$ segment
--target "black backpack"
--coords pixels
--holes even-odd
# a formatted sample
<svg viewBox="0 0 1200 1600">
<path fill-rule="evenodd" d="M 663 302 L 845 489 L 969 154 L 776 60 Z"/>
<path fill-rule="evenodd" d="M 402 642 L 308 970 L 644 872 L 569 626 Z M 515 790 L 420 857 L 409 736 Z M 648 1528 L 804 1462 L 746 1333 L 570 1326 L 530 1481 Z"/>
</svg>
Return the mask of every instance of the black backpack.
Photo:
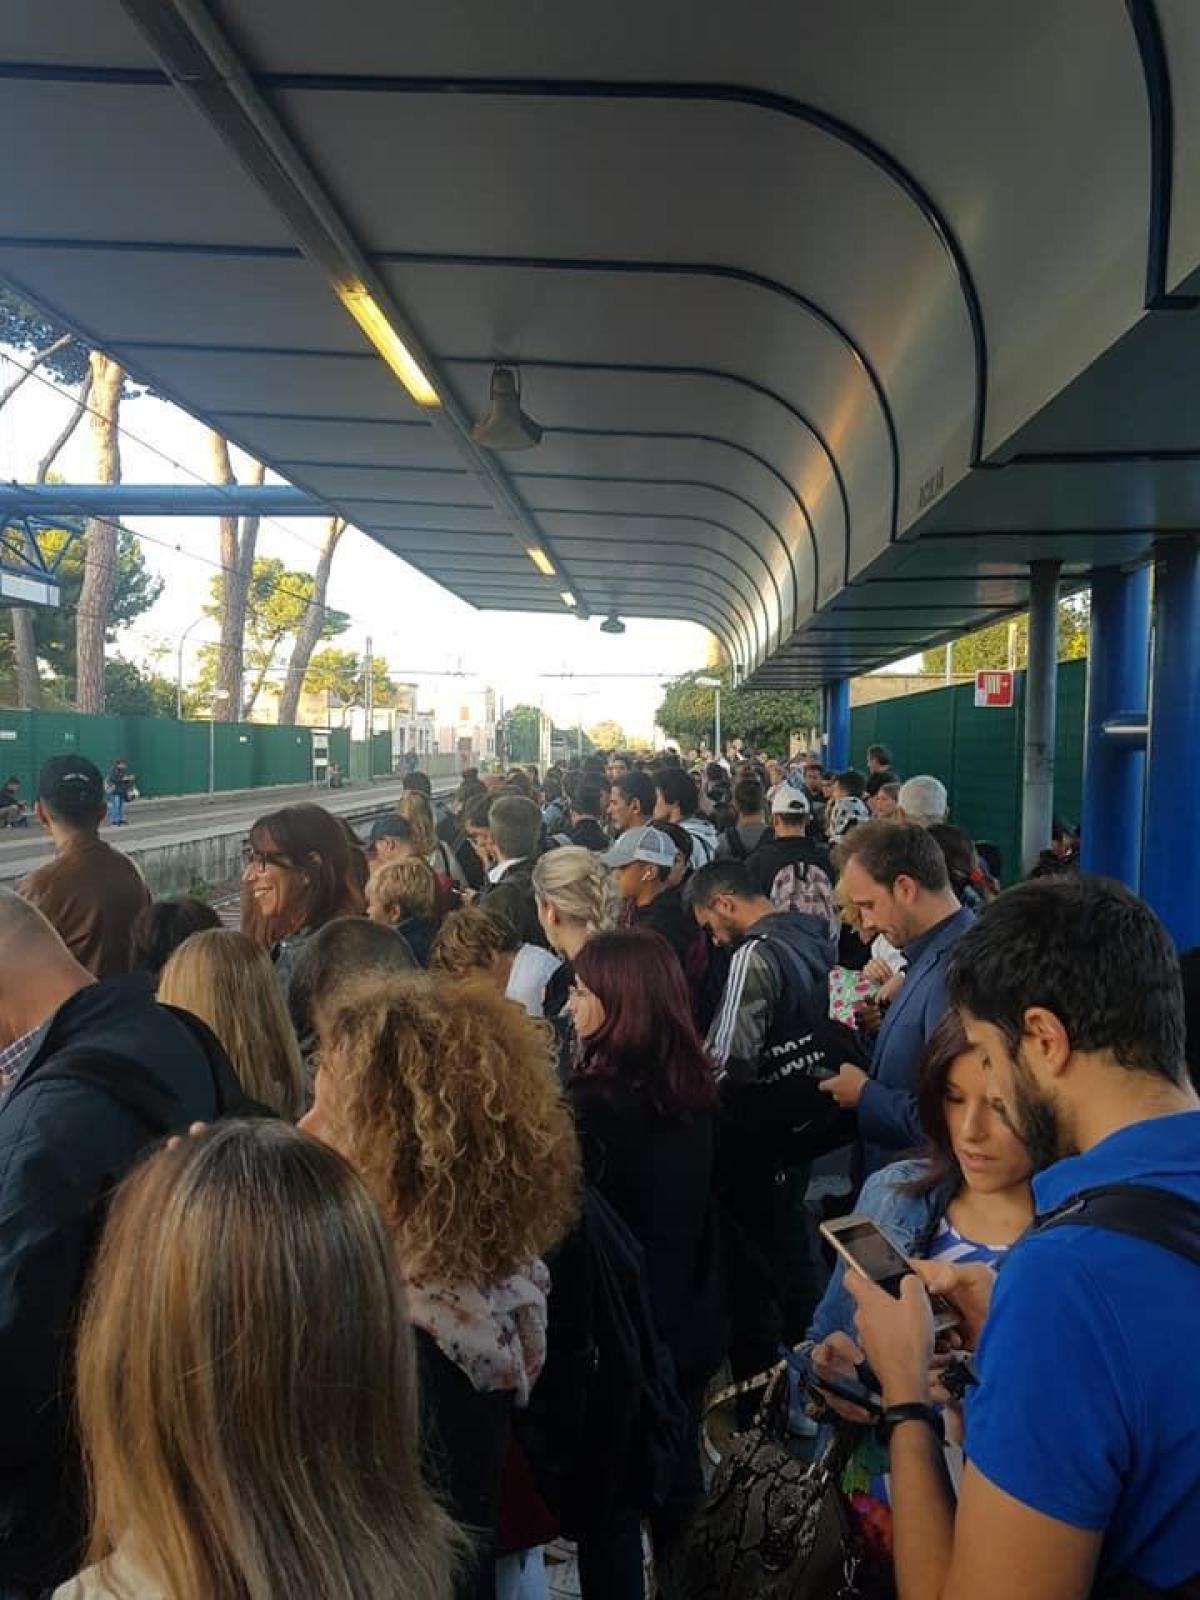
<svg viewBox="0 0 1200 1600">
<path fill-rule="evenodd" d="M 1061 1226 L 1093 1226 L 1155 1244 L 1200 1267 L 1200 1204 L 1167 1190 L 1144 1185 L 1114 1184 L 1085 1191 L 1058 1209 L 1035 1219 L 1032 1231 L 1039 1234 Z M 1102 1580 L 1094 1590 L 1092 1600 L 1200 1600 L 1200 1573 L 1170 1591 L 1158 1591 L 1132 1577 L 1119 1575 Z"/>
<path fill-rule="evenodd" d="M 549 1261 L 554 1288 L 550 1297 L 546 1363 L 527 1408 L 514 1415 L 514 1427 L 541 1492 L 568 1537 L 602 1522 L 616 1508 L 626 1506 L 647 1514 L 663 1505 L 685 1443 L 686 1415 L 676 1389 L 672 1358 L 657 1336 L 646 1289 L 641 1247 L 617 1213 L 594 1187 L 585 1187 L 581 1222 Z"/>
</svg>

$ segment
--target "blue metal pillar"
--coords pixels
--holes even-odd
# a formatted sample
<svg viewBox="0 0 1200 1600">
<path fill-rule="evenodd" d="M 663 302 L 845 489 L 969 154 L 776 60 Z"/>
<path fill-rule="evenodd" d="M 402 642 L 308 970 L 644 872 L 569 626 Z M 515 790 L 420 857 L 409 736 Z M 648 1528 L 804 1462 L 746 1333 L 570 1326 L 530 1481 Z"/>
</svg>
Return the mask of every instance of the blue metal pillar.
<svg viewBox="0 0 1200 1600">
<path fill-rule="evenodd" d="M 1030 597 L 1028 653 L 1025 687 L 1024 753 L 1022 811 L 1022 871 L 1029 874 L 1051 842 L 1056 739 L 1058 607 L 1060 561 L 1041 560 L 1030 563 Z"/>
<path fill-rule="evenodd" d="M 1200 943 L 1200 807 L 1198 782 L 1200 742 L 1200 541 L 1188 537 L 1166 541 L 1156 550 L 1153 609 L 1153 654 L 1142 883 L 1142 893 L 1164 922 L 1182 952 Z"/>
<path fill-rule="evenodd" d="M 1147 706 L 1150 602 L 1150 566 L 1144 566 L 1128 574 L 1116 567 L 1096 571 L 1092 581 L 1085 723 L 1085 757 L 1081 825 L 1083 870 L 1116 878 L 1136 891 L 1140 885 L 1145 764 L 1144 751 L 1132 743 L 1105 735 L 1104 724 L 1112 718 L 1140 713 Z"/>
<path fill-rule="evenodd" d="M 849 679 L 840 679 L 825 685 L 823 695 L 825 740 L 826 744 L 825 763 L 828 769 L 837 772 L 848 768 L 850 757 L 850 720 Z"/>
</svg>

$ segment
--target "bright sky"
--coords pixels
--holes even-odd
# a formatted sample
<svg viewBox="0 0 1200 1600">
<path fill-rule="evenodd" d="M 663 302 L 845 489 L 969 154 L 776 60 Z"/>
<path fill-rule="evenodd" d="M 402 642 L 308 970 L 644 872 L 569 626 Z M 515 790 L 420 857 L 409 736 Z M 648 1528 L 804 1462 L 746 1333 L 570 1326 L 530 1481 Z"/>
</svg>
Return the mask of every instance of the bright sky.
<svg viewBox="0 0 1200 1600">
<path fill-rule="evenodd" d="M 495 688 L 508 706 L 521 702 L 541 705 L 562 726 L 589 725 L 613 717 L 633 739 L 650 740 L 663 677 L 702 667 L 709 651 L 708 631 L 691 623 L 626 619 L 626 633 L 620 637 L 600 634 L 598 617 L 586 624 L 564 616 L 476 611 L 351 527 L 342 539 L 333 566 L 327 602 L 354 619 L 337 644 L 362 651 L 369 635 L 376 653 L 385 656 L 394 677 L 416 681 L 428 690 L 419 703 L 432 702 L 436 673 L 467 672 Z M 147 565 L 166 580 L 160 601 L 117 639 L 116 652 L 173 677 L 181 635 L 201 614 L 218 561 L 216 519 L 132 518 L 126 524 L 142 536 Z M 147 396 L 122 407 L 122 466 L 125 483 L 189 485 L 210 480 L 204 427 L 173 406 Z M 32 481 L 36 464 L 69 415 L 71 398 L 34 376 L 0 413 L 0 480 Z M 263 519 L 258 553 L 281 558 L 292 569 L 312 571 L 321 528 L 319 519 Z M 55 467 L 68 482 L 93 481 L 86 420 Z M 216 623 L 205 620 L 191 631 L 184 648 L 184 681 L 194 671 L 197 646 L 216 637 Z M 0 390 L 18 373 L 0 351 Z M 241 477 L 244 463 L 235 454 L 235 469 Z M 573 673 L 570 681 L 544 674 Z"/>
</svg>

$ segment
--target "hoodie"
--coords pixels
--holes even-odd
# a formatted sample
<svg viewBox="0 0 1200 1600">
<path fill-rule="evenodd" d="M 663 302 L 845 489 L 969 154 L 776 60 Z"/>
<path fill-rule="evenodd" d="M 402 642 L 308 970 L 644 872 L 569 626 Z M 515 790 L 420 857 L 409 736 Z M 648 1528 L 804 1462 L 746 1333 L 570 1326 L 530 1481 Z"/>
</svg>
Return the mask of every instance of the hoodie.
<svg viewBox="0 0 1200 1600">
<path fill-rule="evenodd" d="M 762 1059 L 772 1036 L 794 1025 L 807 1032 L 826 1019 L 828 974 L 834 964 L 836 948 L 820 918 L 797 912 L 778 912 L 760 918 L 734 953 L 725 988 L 708 1036 L 708 1046 L 722 1072 L 737 1082 L 752 1083 L 759 1077 Z"/>
<path fill-rule="evenodd" d="M 693 870 L 708 864 L 716 858 L 718 841 L 717 829 L 711 821 L 699 814 L 681 819 L 680 826 L 692 836 L 693 844 L 691 866 Z"/>
</svg>

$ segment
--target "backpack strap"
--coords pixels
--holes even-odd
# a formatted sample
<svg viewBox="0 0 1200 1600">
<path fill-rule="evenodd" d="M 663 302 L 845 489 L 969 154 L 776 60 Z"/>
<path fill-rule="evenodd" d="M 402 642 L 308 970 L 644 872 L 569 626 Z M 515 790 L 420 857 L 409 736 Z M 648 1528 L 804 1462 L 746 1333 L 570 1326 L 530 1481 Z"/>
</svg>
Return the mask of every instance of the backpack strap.
<svg viewBox="0 0 1200 1600">
<path fill-rule="evenodd" d="M 1063 1206 L 1035 1220 L 1032 1232 L 1041 1233 L 1060 1226 L 1094 1226 L 1160 1246 L 1200 1267 L 1200 1203 L 1164 1189 L 1146 1185 L 1114 1184 L 1085 1191 Z"/>
</svg>

